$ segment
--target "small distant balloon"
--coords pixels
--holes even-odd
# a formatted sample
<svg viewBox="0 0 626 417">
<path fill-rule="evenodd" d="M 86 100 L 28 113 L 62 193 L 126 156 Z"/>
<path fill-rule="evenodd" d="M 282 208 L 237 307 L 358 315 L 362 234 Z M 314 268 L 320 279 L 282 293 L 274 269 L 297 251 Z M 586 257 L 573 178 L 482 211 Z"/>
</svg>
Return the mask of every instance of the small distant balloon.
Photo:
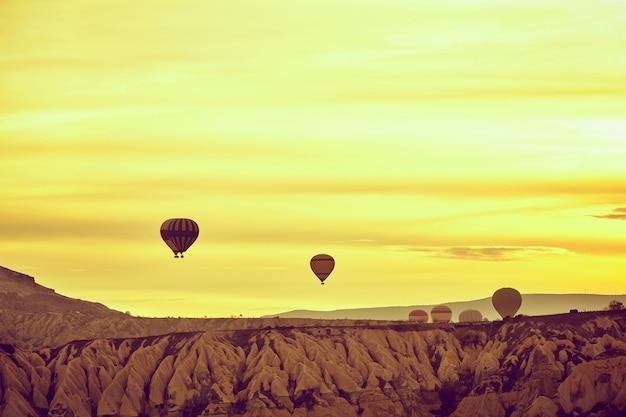
<svg viewBox="0 0 626 417">
<path fill-rule="evenodd" d="M 160 229 L 161 236 L 164 241 L 173 252 L 175 258 L 184 258 L 183 254 L 196 240 L 199 234 L 199 228 L 197 224 L 194 220 L 185 218 L 172 218 L 163 222 Z"/>
<path fill-rule="evenodd" d="M 474 322 L 481 322 L 483 318 L 481 312 L 475 309 L 469 309 L 462 311 L 459 315 L 459 322 L 465 322 L 463 323 Z"/>
<path fill-rule="evenodd" d="M 452 315 L 452 310 L 447 306 L 443 305 L 439 305 L 431 308 L 431 316 L 434 323 L 446 323 L 450 322 Z"/>
<path fill-rule="evenodd" d="M 323 285 L 325 281 L 333 270 L 335 265 L 335 262 L 332 256 L 325 254 L 319 254 L 312 257 L 310 261 L 310 266 L 315 275 L 316 275 Z"/>
<path fill-rule="evenodd" d="M 410 322 L 411 321 L 422 323 L 427 323 L 429 319 L 428 313 L 426 311 L 419 309 L 417 309 L 410 312 L 408 317 Z"/>
<path fill-rule="evenodd" d="M 522 296 L 516 289 L 510 288 L 501 288 L 494 293 L 492 297 L 492 303 L 497 312 L 498 312 L 504 320 L 507 317 L 513 317 L 519 309 L 522 303 Z"/>
</svg>

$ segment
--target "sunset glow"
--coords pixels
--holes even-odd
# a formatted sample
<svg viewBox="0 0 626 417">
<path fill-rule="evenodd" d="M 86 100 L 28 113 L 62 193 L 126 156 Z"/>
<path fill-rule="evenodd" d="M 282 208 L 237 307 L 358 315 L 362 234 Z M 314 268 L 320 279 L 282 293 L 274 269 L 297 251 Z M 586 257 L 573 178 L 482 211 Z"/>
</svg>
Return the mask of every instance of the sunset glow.
<svg viewBox="0 0 626 417">
<path fill-rule="evenodd" d="M 60 0 L 55 2 L 6 0 L 0 4 L 0 265 L 34 276 L 37 282 L 67 296 L 100 302 L 114 309 L 149 316 L 257 316 L 295 309 L 329 309 L 426 304 L 487 297 L 504 285 L 526 293 L 626 293 L 626 2 L 479 0 L 300 1 L 270 0 L 264 2 L 183 0 L 177 2 Z M 183 259 L 175 259 L 158 234 L 161 223 L 171 217 L 192 217 L 200 226 L 200 235 Z M 323 287 L 309 268 L 309 259 L 319 252 L 333 255 L 336 267 Z"/>
</svg>

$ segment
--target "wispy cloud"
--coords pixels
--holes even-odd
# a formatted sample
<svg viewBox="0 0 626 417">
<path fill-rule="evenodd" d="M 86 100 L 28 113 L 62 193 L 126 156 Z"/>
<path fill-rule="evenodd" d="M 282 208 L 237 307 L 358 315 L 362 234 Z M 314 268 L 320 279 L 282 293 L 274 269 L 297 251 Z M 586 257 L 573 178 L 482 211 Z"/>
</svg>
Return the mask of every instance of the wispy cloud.
<svg viewBox="0 0 626 417">
<path fill-rule="evenodd" d="M 621 207 L 613 210 L 611 213 L 602 215 L 592 215 L 592 217 L 603 219 L 620 220 L 626 220 L 626 207 Z"/>
<path fill-rule="evenodd" d="M 538 255 L 571 255 L 575 253 L 563 248 L 536 246 L 389 246 L 386 248 L 397 251 L 414 252 L 420 256 L 437 258 L 466 260 L 489 261 L 516 261 L 527 260 L 533 256 Z"/>
</svg>

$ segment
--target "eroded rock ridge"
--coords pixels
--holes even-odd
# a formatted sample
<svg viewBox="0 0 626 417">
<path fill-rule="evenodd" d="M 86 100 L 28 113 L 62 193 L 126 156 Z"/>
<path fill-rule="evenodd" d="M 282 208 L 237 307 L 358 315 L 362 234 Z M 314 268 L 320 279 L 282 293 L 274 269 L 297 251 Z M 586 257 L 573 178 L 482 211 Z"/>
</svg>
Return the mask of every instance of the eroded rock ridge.
<svg viewBox="0 0 626 417">
<path fill-rule="evenodd" d="M 393 416 L 432 417 L 553 417 L 570 416 L 609 417 L 626 415 L 626 315 L 620 312 L 519 318 L 506 322 L 440 326 L 407 324 L 369 326 L 321 323 L 299 327 L 278 319 L 264 328 L 210 330 L 202 332 L 173 333 L 160 336 L 74 341 L 57 348 L 30 350 L 6 344 L 0 349 L 0 417 L 39 416 L 91 417 L 96 416 L 212 416 L 389 417 Z"/>
</svg>

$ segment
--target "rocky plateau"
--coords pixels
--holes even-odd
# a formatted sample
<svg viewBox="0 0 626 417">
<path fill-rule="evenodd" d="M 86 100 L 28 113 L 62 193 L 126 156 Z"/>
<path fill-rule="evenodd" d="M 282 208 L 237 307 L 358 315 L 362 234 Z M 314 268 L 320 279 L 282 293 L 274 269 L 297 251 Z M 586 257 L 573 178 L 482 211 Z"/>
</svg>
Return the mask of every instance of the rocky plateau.
<svg viewBox="0 0 626 417">
<path fill-rule="evenodd" d="M 626 416 L 626 314 L 623 310 L 526 317 L 470 324 L 419 324 L 407 322 L 293 319 L 142 319 L 109 310 L 103 306 L 78 300 L 62 299 L 72 307 L 57 308 L 55 303 L 27 313 L 19 307 L 20 299 L 48 291 L 23 276 L 11 276 L 14 286 L 3 293 L 6 303 L 0 312 L 0 417 L 83 417 L 104 416 L 145 417 L 248 416 L 271 417 L 402 417 L 609 417 Z M 28 292 L 19 285 L 23 284 L 31 286 Z"/>
</svg>

